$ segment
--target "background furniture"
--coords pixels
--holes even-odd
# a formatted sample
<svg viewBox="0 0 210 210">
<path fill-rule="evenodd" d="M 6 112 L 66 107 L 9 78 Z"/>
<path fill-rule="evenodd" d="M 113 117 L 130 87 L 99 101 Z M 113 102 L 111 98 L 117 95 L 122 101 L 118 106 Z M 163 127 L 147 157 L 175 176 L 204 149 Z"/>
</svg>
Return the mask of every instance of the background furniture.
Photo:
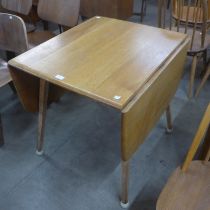
<svg viewBox="0 0 210 210">
<path fill-rule="evenodd" d="M 132 16 L 133 12 L 133 0 L 81 0 L 81 4 L 80 11 L 81 16 L 88 18 L 90 18 L 94 16 L 102 16 L 120 19 L 127 19 Z"/>
<path fill-rule="evenodd" d="M 174 31 L 181 32 L 187 34 L 191 36 L 191 41 L 188 52 L 188 56 L 192 56 L 193 57 L 191 70 L 189 87 L 188 96 L 192 98 L 193 92 L 193 88 L 196 70 L 198 58 L 203 58 L 204 62 L 204 68 L 206 67 L 207 51 L 208 46 L 210 42 L 210 36 L 207 32 L 208 24 L 208 4 L 207 0 L 197 0 L 191 1 L 173 0 L 171 5 L 170 12 L 170 18 L 167 17 L 166 6 L 167 3 L 166 0 L 159 0 L 158 4 L 159 18 L 158 17 L 159 23 L 159 27 L 166 28 Z M 167 24 L 167 20 L 170 22 Z"/>
<path fill-rule="evenodd" d="M 42 20 L 52 22 L 57 24 L 62 27 L 62 26 L 70 28 L 75 26 L 76 24 L 77 26 L 79 16 L 80 0 L 73 0 L 69 1 L 63 0 L 54 0 L 49 4 L 49 0 L 39 0 L 38 5 L 38 15 Z M 48 30 L 43 30 L 45 31 L 37 31 L 28 34 L 29 46 L 31 48 L 40 44 L 54 37 L 55 35 L 54 33 Z M 62 32 L 62 30 L 59 31 Z"/>
<path fill-rule="evenodd" d="M 9 62 L 14 82 L 16 74 L 21 72 L 32 77 L 32 74 L 36 82 L 40 81 L 40 86 L 29 83 L 30 84 L 21 83 L 18 89 L 19 95 L 25 107 L 31 108 L 28 103 L 28 96 L 35 104 L 39 104 L 39 137 L 37 145 L 37 154 L 43 154 L 44 129 L 48 91 L 49 84 L 55 84 L 61 87 L 85 96 L 118 109 L 121 114 L 121 148 L 122 170 L 122 206 L 126 206 L 128 202 L 128 175 L 129 161 L 139 146 L 143 143 L 145 138 L 159 119 L 162 114 L 167 108 L 172 98 L 175 93 L 181 77 L 186 57 L 187 48 L 189 41 L 186 35 L 146 26 L 108 18 L 102 18 L 96 17 L 56 37 L 17 57 Z M 36 92 L 32 99 L 30 91 Z M 109 35 L 105 34 L 108 30 Z"/>
<path fill-rule="evenodd" d="M 185 161 L 182 167 L 178 167 L 173 173 L 169 179 L 162 192 L 158 200 L 157 205 L 157 210 L 175 210 L 179 209 L 186 210 L 206 210 L 210 208 L 209 190 L 210 180 L 210 161 L 209 163 L 210 155 L 210 146 L 209 148 L 204 161 L 192 161 L 198 149 L 199 145 L 203 139 L 207 130 L 210 129 L 210 103 L 209 105 L 199 127 L 189 151 Z"/>
<path fill-rule="evenodd" d="M 13 15 L 5 14 L 7 13 L 4 13 L 0 14 L 0 49 L 15 52 L 19 52 L 19 53 L 24 51 L 27 49 L 26 40 L 26 31 L 25 26 L 23 22 L 19 17 Z M 0 88 L 6 85 L 11 83 L 12 79 L 9 72 L 7 64 L 7 62 L 0 58 Z M 4 143 L 3 136 L 3 131 L 1 119 L 1 114 L 0 117 L 0 145 L 1 147 Z"/>
<path fill-rule="evenodd" d="M 20 16 L 27 24 L 26 25 L 27 31 L 30 32 L 34 30 L 35 30 L 35 26 L 37 19 L 36 17 L 36 13 L 33 7 L 33 11 L 32 9 L 32 5 L 33 1 L 31 0 L 21 0 L 23 1 L 15 0 L 8 0 L 10 1 L 5 0 L 1 0 L 1 4 L 3 8 L 7 10 L 7 13 L 12 13 L 12 14 Z"/>
</svg>

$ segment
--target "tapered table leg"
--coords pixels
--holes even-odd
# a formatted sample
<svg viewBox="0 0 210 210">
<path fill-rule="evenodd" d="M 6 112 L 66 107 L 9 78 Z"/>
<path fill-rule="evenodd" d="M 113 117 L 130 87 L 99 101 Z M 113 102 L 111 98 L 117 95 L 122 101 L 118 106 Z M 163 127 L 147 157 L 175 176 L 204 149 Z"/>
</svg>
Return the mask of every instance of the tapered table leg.
<svg viewBox="0 0 210 210">
<path fill-rule="evenodd" d="M 121 200 L 121 204 L 122 208 L 127 208 L 129 206 L 128 195 L 129 179 L 129 161 L 123 161 L 121 162 L 122 170 L 122 185 Z"/>
<path fill-rule="evenodd" d="M 171 134 L 173 130 L 172 119 L 172 118 L 170 106 L 169 104 L 166 110 L 166 115 L 167 125 L 166 132 L 170 134 L 170 132 Z"/>
<path fill-rule="evenodd" d="M 1 118 L 1 114 L 0 117 L 0 147 L 4 145 L 4 142 L 3 131 Z"/>
<path fill-rule="evenodd" d="M 38 155 L 42 155 L 43 153 L 44 134 L 45 123 L 46 115 L 47 104 L 48 94 L 48 89 L 49 83 L 47 81 L 40 79 L 40 83 L 39 98 L 39 111 L 38 128 L 38 136 L 37 147 L 36 154 Z"/>
</svg>

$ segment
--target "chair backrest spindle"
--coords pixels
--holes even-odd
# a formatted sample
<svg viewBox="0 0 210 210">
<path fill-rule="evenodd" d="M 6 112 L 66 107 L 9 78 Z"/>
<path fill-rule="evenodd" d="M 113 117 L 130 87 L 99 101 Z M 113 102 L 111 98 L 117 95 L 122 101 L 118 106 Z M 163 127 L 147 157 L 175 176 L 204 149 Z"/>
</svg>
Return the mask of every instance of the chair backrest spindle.
<svg viewBox="0 0 210 210">
<path fill-rule="evenodd" d="M 158 23 L 159 27 L 164 28 L 168 28 L 171 30 L 191 35 L 190 51 L 198 52 L 206 47 L 206 35 L 210 20 L 209 22 L 208 18 L 210 17 L 210 0 L 172 0 L 171 6 L 167 12 L 165 6 L 167 0 L 159 0 L 158 9 L 159 14 Z M 168 24 L 165 22 L 169 19 L 170 20 Z M 169 16 L 169 18 L 166 17 Z"/>
</svg>

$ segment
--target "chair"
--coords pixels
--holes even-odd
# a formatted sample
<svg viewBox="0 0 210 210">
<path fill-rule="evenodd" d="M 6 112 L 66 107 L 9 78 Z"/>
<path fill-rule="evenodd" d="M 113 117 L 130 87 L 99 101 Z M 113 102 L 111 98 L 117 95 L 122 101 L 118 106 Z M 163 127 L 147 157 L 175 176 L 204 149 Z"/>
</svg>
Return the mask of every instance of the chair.
<svg viewBox="0 0 210 210">
<path fill-rule="evenodd" d="M 27 50 L 27 39 L 25 26 L 23 22 L 20 18 L 16 16 L 3 13 L 0 13 L 0 49 L 12 52 L 10 51 L 17 53 L 21 53 Z M 8 69 L 7 62 L 0 58 L 0 88 L 6 85 L 11 83 L 12 79 Z M 0 116 L 0 146 L 3 146 L 4 142 L 3 135 L 3 131 L 1 119 L 1 114 Z"/>
<path fill-rule="evenodd" d="M 7 66 L 7 62 L 0 59 L 0 87 L 7 84 L 12 80 L 15 86 L 18 91 L 19 97 L 23 105 L 27 111 L 33 112 L 37 112 L 39 108 L 38 109 L 39 87 L 39 80 L 36 78 L 21 71 L 15 71 L 10 67 Z M 0 13 L 0 49 L 3 50 L 13 52 L 16 54 L 21 54 L 28 50 L 28 42 L 26 28 L 24 23 L 22 19 L 18 16 L 4 13 Z M 56 86 L 51 84 L 49 88 L 49 97 L 48 104 L 58 100 L 62 95 L 64 91 Z M 3 138 L 1 138 L 2 132 L 1 125 L 0 128 L 0 144 L 3 145 Z"/>
<path fill-rule="evenodd" d="M 41 19 L 46 21 L 55 23 L 62 27 L 60 27 L 60 32 L 62 32 L 61 28 L 64 27 L 65 28 L 66 27 L 70 28 L 75 26 L 76 24 L 77 26 L 79 16 L 80 0 L 51 0 L 50 4 L 49 5 L 49 0 L 39 0 L 38 3 L 38 15 Z M 28 34 L 29 43 L 30 47 L 31 48 L 40 44 L 46 41 L 55 36 L 53 32 L 49 31 L 38 31 Z"/>
<path fill-rule="evenodd" d="M 32 0 L 1 0 L 1 1 L 3 8 L 7 9 L 7 10 L 15 12 L 20 14 L 27 15 L 28 15 L 32 7 Z"/>
<path fill-rule="evenodd" d="M 9 84 L 12 80 L 9 72 L 7 67 L 7 63 L 1 59 L 0 60 L 0 88 L 7 84 Z M 4 145 L 3 131 L 1 119 L 1 113 L 0 115 L 0 147 Z"/>
<path fill-rule="evenodd" d="M 203 58 L 205 65 L 206 65 L 207 48 L 210 43 L 210 36 L 207 32 L 208 24 L 208 0 L 185 0 L 187 1 L 179 0 L 173 0 L 171 4 L 170 11 L 170 17 L 167 17 L 166 6 L 167 5 L 166 0 L 159 0 L 158 5 L 158 9 L 159 13 L 158 22 L 159 27 L 163 28 L 167 28 L 167 20 L 169 20 L 168 29 L 187 34 L 191 37 L 191 41 L 188 52 L 188 56 L 192 56 L 192 63 L 190 76 L 190 80 L 188 94 L 189 97 L 192 97 L 193 93 L 193 88 L 198 58 L 204 57 Z"/>
<path fill-rule="evenodd" d="M 206 133 L 206 131 L 209 132 L 210 126 L 210 103 L 207 109 L 201 122 L 192 144 L 188 153 L 185 161 L 182 167 L 178 167 L 172 174 L 160 195 L 156 206 L 156 210 L 179 210 L 177 209 L 186 210 L 210 210 L 210 198 L 209 200 L 210 192 L 210 164 L 209 160 L 210 156 L 210 149 L 209 147 L 204 161 L 192 161 L 200 144 L 204 137 Z"/>
<path fill-rule="evenodd" d="M 9 13 L 13 12 L 12 13 L 19 16 L 25 20 L 25 22 L 29 23 L 30 24 L 26 24 L 27 32 L 30 32 L 35 30 L 35 23 L 32 16 L 34 16 L 34 14 L 31 14 L 33 2 L 32 0 L 1 0 L 2 7 L 8 11 Z"/>
<path fill-rule="evenodd" d="M 197 89 L 195 96 L 195 97 L 199 97 L 198 96 L 200 92 L 207 80 L 210 76 L 210 60 L 209 60 L 206 73 L 205 74 L 201 82 L 201 83 Z"/>
</svg>

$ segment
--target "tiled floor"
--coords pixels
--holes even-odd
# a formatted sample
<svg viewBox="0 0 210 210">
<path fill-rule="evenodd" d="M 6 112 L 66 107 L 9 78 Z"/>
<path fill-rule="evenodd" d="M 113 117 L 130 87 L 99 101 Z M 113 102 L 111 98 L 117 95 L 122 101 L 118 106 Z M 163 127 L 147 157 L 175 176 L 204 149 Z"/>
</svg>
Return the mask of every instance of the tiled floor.
<svg viewBox="0 0 210 210">
<path fill-rule="evenodd" d="M 9 87 L 0 88 L 0 110 L 2 117 L 6 144 L 0 151 L 0 210 L 65 210 L 70 209 L 75 210 L 79 209 L 84 210 L 120 210 L 119 200 L 120 186 L 120 172 L 119 129 L 120 115 L 116 110 L 71 93 L 66 94 L 59 103 L 52 104 L 47 115 L 45 146 L 45 154 L 41 157 L 35 155 L 35 146 L 37 135 L 37 115 L 25 112 L 18 99 L 11 91 Z M 209 80 L 198 98 L 189 100 L 186 95 L 189 73 L 189 64 L 187 64 L 180 86 L 172 103 L 172 110 L 174 118 L 174 131 L 172 135 L 166 135 L 164 131 L 165 123 L 165 117 L 163 116 L 140 149 L 135 154 L 131 162 L 130 190 L 130 210 L 154 210 L 156 201 L 160 191 L 170 174 L 179 164 L 183 162 L 184 158 L 203 113 L 210 100 L 210 83 Z M 156 25 L 157 20 L 155 4 L 151 1 L 148 6 L 148 10 L 144 24 Z M 200 77 L 197 73 L 196 80 L 196 87 L 200 81 Z M 131 17 L 131 21 L 137 22 L 138 17 Z M 136 1 L 135 10 L 139 6 Z"/>
</svg>

